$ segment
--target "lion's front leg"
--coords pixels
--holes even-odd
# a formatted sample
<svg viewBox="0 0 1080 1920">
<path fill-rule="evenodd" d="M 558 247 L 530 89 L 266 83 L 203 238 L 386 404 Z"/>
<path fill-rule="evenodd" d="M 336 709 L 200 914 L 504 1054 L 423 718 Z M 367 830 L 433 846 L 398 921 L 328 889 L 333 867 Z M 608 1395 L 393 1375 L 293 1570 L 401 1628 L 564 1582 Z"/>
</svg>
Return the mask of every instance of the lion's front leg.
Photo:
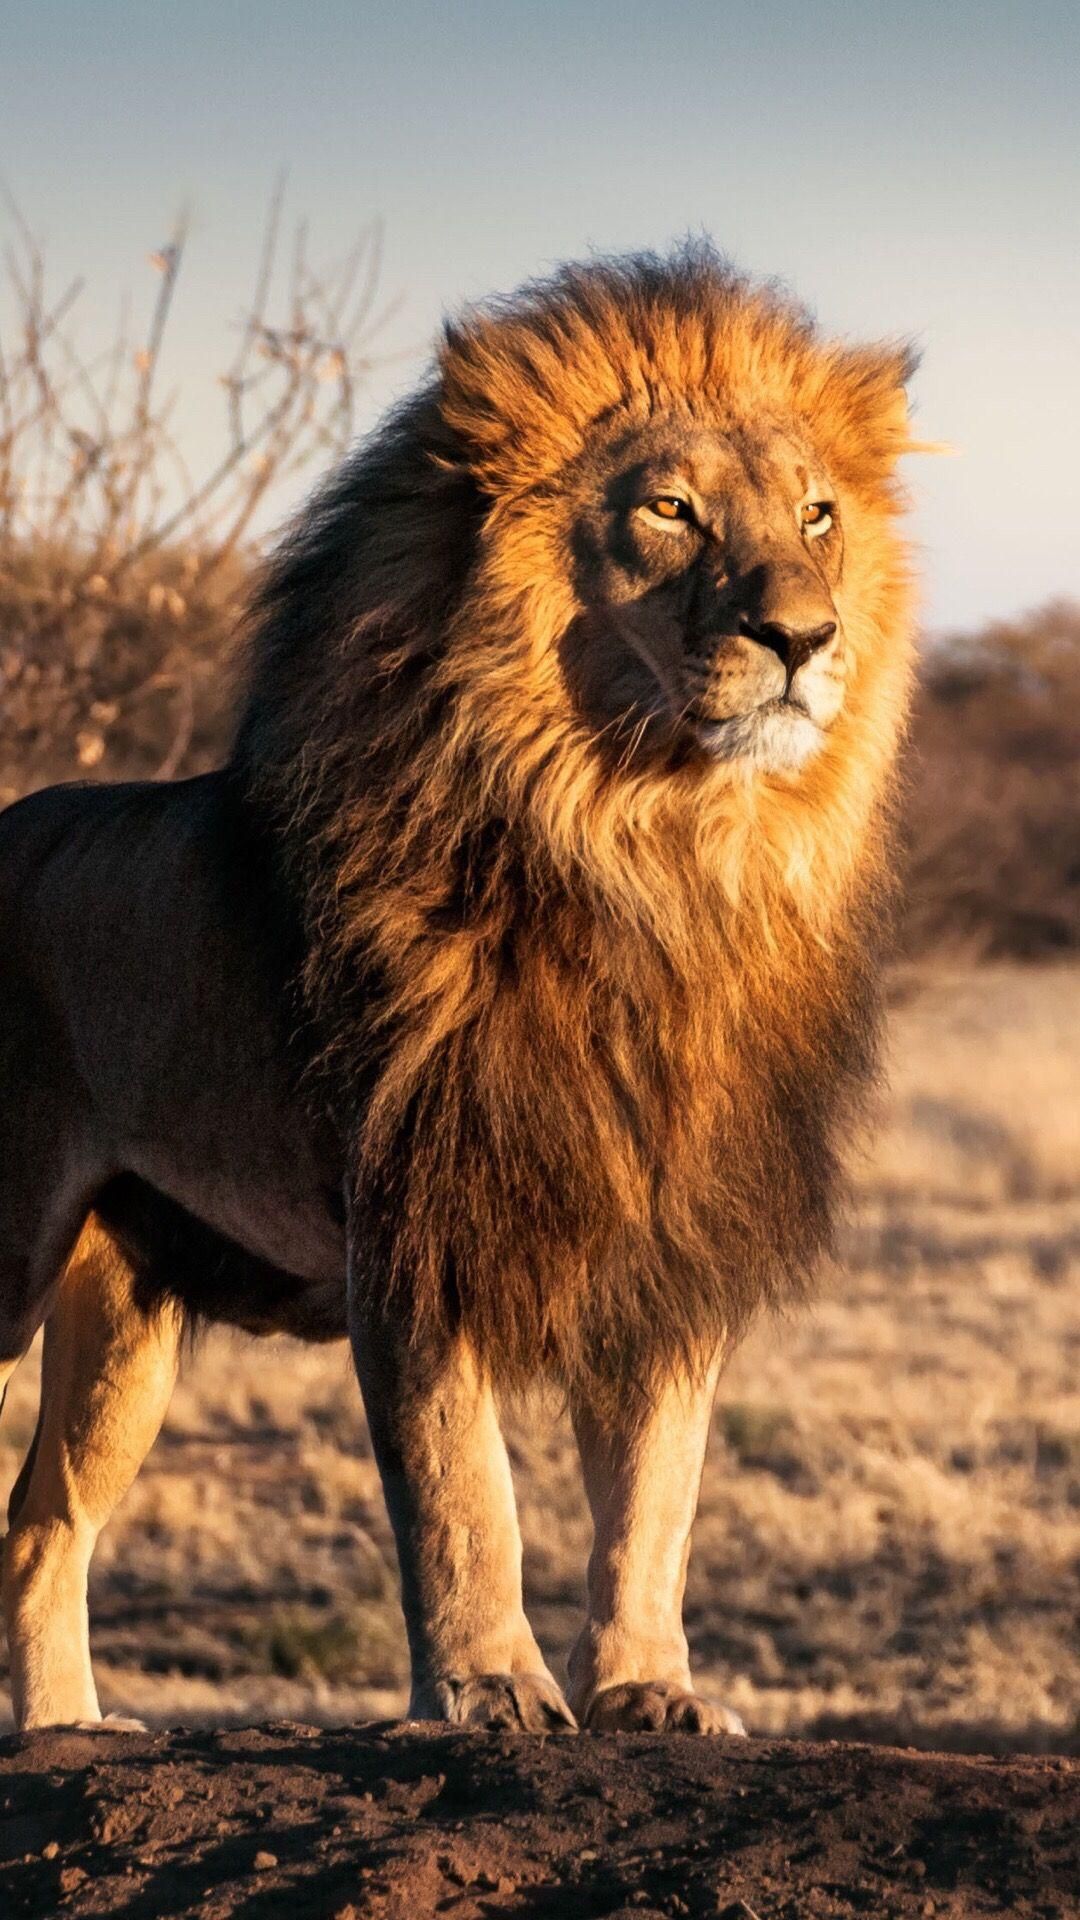
<svg viewBox="0 0 1080 1920">
<path fill-rule="evenodd" d="M 720 1359 L 697 1379 L 686 1376 L 665 1382 L 604 1420 L 580 1400 L 572 1410 L 595 1532 L 588 1576 L 588 1619 L 570 1657 L 571 1701 L 581 1722 L 594 1729 L 634 1728 L 743 1733 L 742 1723 L 731 1710 L 703 1700 L 693 1691 L 682 1609 L 689 1552 Z"/>
<path fill-rule="evenodd" d="M 520 1540 L 509 1464 L 489 1384 L 480 1375 L 469 1343 L 463 1338 L 419 1344 L 356 1298 L 350 1288 L 350 1332 L 373 1443 L 396 1541 L 412 1669 L 410 1717 L 542 1731 L 576 1724 L 544 1661 L 523 1611 Z"/>
</svg>

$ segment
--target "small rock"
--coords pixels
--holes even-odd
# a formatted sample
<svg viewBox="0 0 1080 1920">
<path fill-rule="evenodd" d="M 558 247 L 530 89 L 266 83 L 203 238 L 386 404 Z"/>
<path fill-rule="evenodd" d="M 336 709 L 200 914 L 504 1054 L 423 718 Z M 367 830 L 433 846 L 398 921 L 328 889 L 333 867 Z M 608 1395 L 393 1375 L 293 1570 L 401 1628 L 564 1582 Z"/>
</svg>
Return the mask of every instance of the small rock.
<svg viewBox="0 0 1080 1920">
<path fill-rule="evenodd" d="M 278 1857 L 270 1851 L 260 1850 L 254 1855 L 253 1870 L 257 1872 L 262 1872 L 272 1870 L 278 1866 Z"/>
<path fill-rule="evenodd" d="M 41 1853 L 41 1857 L 46 1860 L 53 1860 L 60 1854 L 60 1847 L 58 1841 L 52 1840 L 44 1846 Z"/>
</svg>

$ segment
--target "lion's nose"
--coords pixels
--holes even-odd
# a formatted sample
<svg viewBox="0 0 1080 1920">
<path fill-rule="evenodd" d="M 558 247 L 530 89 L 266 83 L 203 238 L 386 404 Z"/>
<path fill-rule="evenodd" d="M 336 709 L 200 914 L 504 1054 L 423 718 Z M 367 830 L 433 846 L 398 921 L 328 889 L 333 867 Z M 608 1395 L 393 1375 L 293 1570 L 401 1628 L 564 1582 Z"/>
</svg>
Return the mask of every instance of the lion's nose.
<svg viewBox="0 0 1080 1920">
<path fill-rule="evenodd" d="M 774 619 L 756 620 L 745 614 L 740 619 L 740 631 L 747 637 L 775 652 L 785 667 L 789 681 L 803 664 L 832 638 L 838 628 L 835 620 L 827 620 L 812 626 L 797 625 Z"/>
</svg>

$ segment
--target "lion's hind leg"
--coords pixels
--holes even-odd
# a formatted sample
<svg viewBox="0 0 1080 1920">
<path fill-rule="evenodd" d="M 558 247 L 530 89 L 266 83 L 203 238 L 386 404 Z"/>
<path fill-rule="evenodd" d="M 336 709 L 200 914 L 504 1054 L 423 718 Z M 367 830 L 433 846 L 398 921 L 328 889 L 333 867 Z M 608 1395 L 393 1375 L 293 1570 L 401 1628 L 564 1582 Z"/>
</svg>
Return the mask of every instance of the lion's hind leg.
<svg viewBox="0 0 1080 1920">
<path fill-rule="evenodd" d="M 40 1415 L 33 1446 L 12 1495 L 4 1553 L 3 1582 L 15 1720 L 21 1728 L 102 1721 L 90 1661 L 87 1603 L 88 1566 L 100 1531 L 131 1484 L 159 1430 L 175 1382 L 182 1318 L 171 1304 L 144 1307 L 138 1299 L 137 1270 L 95 1216 L 91 1217 L 62 1276 L 45 1327 Z"/>
</svg>

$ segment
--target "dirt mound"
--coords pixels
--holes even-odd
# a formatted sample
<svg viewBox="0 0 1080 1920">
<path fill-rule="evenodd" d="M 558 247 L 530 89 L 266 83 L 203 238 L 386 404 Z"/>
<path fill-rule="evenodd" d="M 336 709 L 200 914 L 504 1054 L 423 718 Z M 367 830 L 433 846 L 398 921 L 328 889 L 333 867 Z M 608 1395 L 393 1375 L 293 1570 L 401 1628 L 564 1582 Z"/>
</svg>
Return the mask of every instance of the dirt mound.
<svg viewBox="0 0 1080 1920">
<path fill-rule="evenodd" d="M 825 1920 L 829 1916 L 1074 1916 L 1080 1914 L 1080 1763 L 1060 1758 L 993 1760 L 854 1746 L 621 1735 L 556 1739 L 383 1726 L 329 1731 L 282 1723 L 254 1730 L 140 1735 L 56 1732 L 0 1742 L 0 1909 L 5 1916 L 106 1915 L 141 1920 L 198 1914 L 201 1920 L 368 1920 L 423 1920 L 442 1912 L 460 1920 L 506 1915 L 645 1920 L 657 1915 L 724 1916 L 726 1920 Z"/>
</svg>

